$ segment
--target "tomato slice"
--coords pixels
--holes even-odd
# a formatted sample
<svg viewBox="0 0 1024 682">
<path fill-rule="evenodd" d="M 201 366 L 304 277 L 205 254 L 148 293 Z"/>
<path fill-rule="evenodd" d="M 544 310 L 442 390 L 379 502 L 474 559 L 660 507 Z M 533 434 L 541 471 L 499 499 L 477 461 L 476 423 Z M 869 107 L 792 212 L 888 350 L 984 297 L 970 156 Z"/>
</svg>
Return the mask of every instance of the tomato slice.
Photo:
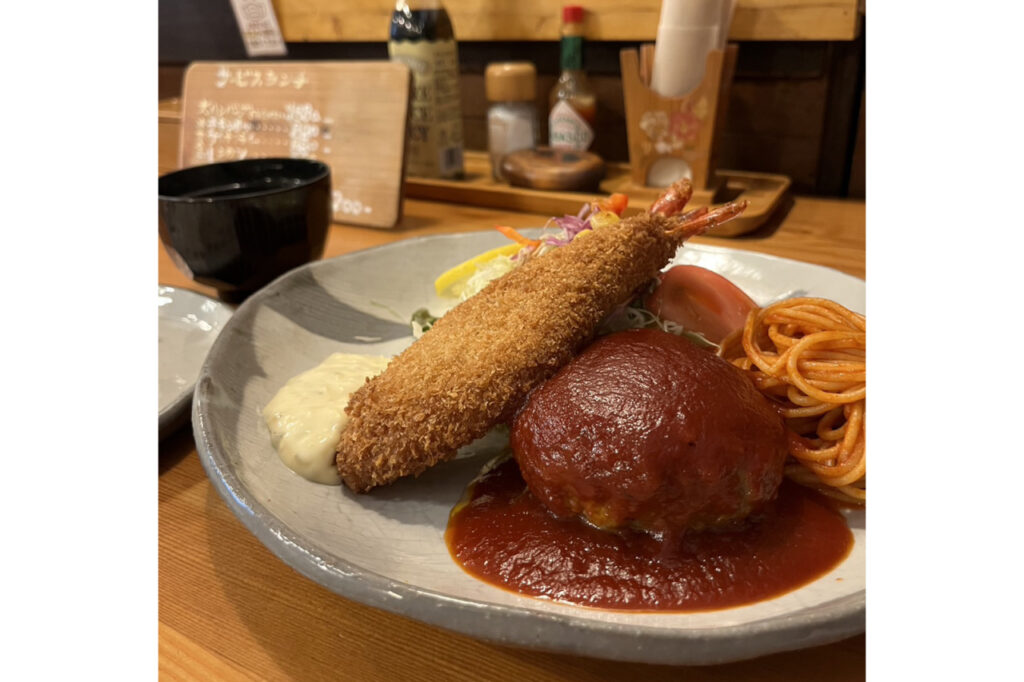
<svg viewBox="0 0 1024 682">
<path fill-rule="evenodd" d="M 726 278 L 702 267 L 691 265 L 678 265 L 660 275 L 658 287 L 644 300 L 645 307 L 663 319 L 680 325 L 689 331 L 698 332 L 710 341 L 718 343 L 734 330 L 743 327 L 748 313 L 758 307 L 750 297 Z"/>
</svg>

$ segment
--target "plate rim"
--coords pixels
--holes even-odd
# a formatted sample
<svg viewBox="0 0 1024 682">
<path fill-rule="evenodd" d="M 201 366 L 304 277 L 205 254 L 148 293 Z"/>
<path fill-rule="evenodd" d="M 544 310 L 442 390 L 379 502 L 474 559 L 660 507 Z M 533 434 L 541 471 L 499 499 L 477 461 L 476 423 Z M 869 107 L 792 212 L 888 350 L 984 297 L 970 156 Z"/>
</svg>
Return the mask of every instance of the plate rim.
<svg viewBox="0 0 1024 682">
<path fill-rule="evenodd" d="M 866 631 L 866 589 L 791 614 L 784 613 L 741 624 L 681 630 L 642 625 L 627 625 L 588 618 L 584 615 L 542 612 L 524 607 L 469 600 L 400 582 L 346 561 L 342 556 L 332 560 L 318 554 L 317 546 L 291 529 L 251 496 L 214 441 L 208 408 L 212 381 L 211 368 L 233 336 L 226 329 L 275 294 L 282 282 L 302 272 L 333 266 L 338 262 L 427 240 L 454 240 L 487 232 L 483 230 L 409 238 L 307 263 L 280 276 L 243 302 L 219 334 L 202 365 L 192 400 L 192 425 L 198 454 L 207 476 L 233 513 L 260 542 L 289 567 L 340 596 L 437 627 L 502 645 L 630 662 L 677 665 L 701 665 L 718 664 L 831 643 Z M 828 267 L 764 253 L 708 244 L 692 243 L 686 247 L 720 253 L 739 253 L 750 257 L 818 269 L 865 284 L 864 280 Z M 580 607 L 583 613 L 592 609 Z"/>
<path fill-rule="evenodd" d="M 202 366 L 195 379 L 182 389 L 176 397 L 167 405 L 158 411 L 158 434 L 161 439 L 184 425 L 194 396 L 196 382 L 202 371 Z M 223 302 L 216 299 L 191 290 L 171 285 L 158 284 L 158 296 L 162 296 L 168 293 L 174 296 L 180 296 L 184 294 L 183 298 L 193 298 L 203 301 L 211 301 L 218 305 L 218 309 L 226 311 L 227 315 L 221 322 L 221 331 L 227 324 L 233 315 L 229 306 Z M 158 306 L 158 326 L 160 310 L 163 306 Z"/>
</svg>

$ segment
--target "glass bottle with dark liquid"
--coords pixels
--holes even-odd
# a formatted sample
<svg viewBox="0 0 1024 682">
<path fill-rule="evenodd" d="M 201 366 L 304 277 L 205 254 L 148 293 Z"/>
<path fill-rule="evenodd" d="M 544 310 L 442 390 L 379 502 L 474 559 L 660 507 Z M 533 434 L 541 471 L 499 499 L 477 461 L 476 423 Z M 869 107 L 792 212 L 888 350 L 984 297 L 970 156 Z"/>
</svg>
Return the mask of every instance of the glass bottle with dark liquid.
<svg viewBox="0 0 1024 682">
<path fill-rule="evenodd" d="M 450 18 L 439 0 L 398 0 L 390 25 L 388 49 L 391 59 L 405 63 L 411 70 L 413 86 L 406 155 L 406 174 L 413 176 L 441 178 L 461 177 L 463 173 L 463 150 L 462 117 L 459 93 L 457 46 Z"/>
</svg>

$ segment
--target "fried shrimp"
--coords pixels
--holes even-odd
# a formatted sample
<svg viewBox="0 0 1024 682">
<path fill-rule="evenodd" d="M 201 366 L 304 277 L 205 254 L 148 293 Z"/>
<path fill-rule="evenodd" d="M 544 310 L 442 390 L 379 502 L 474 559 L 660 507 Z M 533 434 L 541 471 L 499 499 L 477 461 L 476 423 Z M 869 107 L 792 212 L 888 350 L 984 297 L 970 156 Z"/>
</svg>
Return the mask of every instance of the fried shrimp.
<svg viewBox="0 0 1024 682">
<path fill-rule="evenodd" d="M 347 408 L 350 419 L 337 448 L 336 464 L 341 478 L 353 491 L 364 492 L 407 475 L 418 475 L 431 466 L 454 457 L 459 448 L 479 438 L 495 425 L 509 421 L 529 392 L 567 363 L 593 335 L 602 320 L 658 273 L 685 240 L 735 216 L 745 208 L 746 202 L 731 203 L 709 212 L 707 207 L 679 215 L 693 191 L 688 180 L 675 183 L 653 206 L 651 212 L 582 233 L 565 246 L 531 258 L 448 312 L 423 336 L 390 362 L 386 370 L 353 393 Z"/>
</svg>

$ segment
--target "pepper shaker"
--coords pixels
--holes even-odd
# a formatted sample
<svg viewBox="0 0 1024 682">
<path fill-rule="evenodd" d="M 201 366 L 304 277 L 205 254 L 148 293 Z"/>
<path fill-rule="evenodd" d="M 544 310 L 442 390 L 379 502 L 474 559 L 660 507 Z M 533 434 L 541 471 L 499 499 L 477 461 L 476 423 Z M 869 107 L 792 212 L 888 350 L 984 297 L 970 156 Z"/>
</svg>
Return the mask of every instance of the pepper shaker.
<svg viewBox="0 0 1024 682">
<path fill-rule="evenodd" d="M 505 179 L 501 169 L 501 162 L 504 156 L 512 152 L 537 147 L 539 137 L 539 121 L 535 99 L 536 93 L 536 71 L 534 65 L 528 62 L 502 62 L 489 64 L 485 72 L 485 93 L 490 105 L 488 109 L 488 145 L 494 179 L 501 181 Z"/>
</svg>

